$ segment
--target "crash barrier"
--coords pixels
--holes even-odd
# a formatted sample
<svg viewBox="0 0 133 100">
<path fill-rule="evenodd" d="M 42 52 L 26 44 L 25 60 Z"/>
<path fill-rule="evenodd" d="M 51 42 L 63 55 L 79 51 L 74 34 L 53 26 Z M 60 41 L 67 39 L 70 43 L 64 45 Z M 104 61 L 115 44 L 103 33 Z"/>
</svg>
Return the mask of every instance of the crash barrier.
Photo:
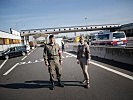
<svg viewBox="0 0 133 100">
<path fill-rule="evenodd" d="M 127 46 L 133 46 L 133 37 L 127 37 Z"/>
<path fill-rule="evenodd" d="M 91 55 L 93 56 L 97 56 L 98 57 L 107 59 L 116 61 L 129 64 L 133 65 L 133 48 L 118 47 L 110 47 L 96 46 L 90 46 Z M 77 47 L 79 46 L 73 46 L 73 51 L 77 52 Z"/>
</svg>

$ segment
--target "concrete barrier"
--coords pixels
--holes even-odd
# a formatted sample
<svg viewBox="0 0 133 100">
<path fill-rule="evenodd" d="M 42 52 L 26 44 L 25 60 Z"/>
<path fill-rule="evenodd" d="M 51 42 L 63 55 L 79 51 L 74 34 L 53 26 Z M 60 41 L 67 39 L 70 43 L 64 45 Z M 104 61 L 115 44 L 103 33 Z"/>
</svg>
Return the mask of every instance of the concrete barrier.
<svg viewBox="0 0 133 100">
<path fill-rule="evenodd" d="M 111 47 L 97 46 L 91 46 L 90 48 L 92 57 L 93 56 L 97 56 L 98 57 L 107 59 L 116 61 L 129 64 L 133 65 L 133 48 L 129 48 L 119 47 Z M 73 49 L 76 53 L 77 47 L 78 46 L 75 46 L 74 45 Z"/>
<path fill-rule="evenodd" d="M 104 48 L 99 47 L 95 48 L 96 47 L 90 47 L 91 53 L 91 55 L 96 56 L 101 58 L 105 58 L 106 53 L 106 49 Z M 102 51 L 102 52 L 101 53 L 101 51 Z"/>
<path fill-rule="evenodd" d="M 101 57 L 99 58 L 103 58 L 116 61 L 125 63 L 133 65 L 133 48 L 126 48 L 112 47 L 90 47 L 91 53 L 91 55 Z"/>
</svg>

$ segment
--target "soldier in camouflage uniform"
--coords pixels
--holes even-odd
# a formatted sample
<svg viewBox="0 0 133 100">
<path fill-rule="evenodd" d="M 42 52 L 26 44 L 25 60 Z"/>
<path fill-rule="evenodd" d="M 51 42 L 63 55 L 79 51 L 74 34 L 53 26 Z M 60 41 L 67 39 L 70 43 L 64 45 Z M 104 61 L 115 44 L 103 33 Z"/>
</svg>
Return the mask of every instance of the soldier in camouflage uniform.
<svg viewBox="0 0 133 100">
<path fill-rule="evenodd" d="M 89 77 L 88 70 L 88 66 L 90 63 L 91 58 L 90 55 L 90 50 L 89 46 L 84 40 L 84 36 L 81 35 L 80 38 L 79 42 L 81 43 L 78 45 L 77 56 L 77 63 L 80 64 L 81 67 L 83 72 L 84 78 L 83 82 L 81 83 L 86 84 L 85 87 L 85 88 L 89 88 L 90 87 L 89 84 Z"/>
<path fill-rule="evenodd" d="M 50 79 L 52 86 L 52 91 L 54 88 L 54 72 L 56 72 L 57 80 L 58 80 L 58 84 L 60 87 L 64 87 L 64 85 L 61 81 L 61 65 L 62 61 L 61 52 L 58 44 L 56 43 L 55 42 L 54 35 L 50 35 L 49 38 L 49 43 L 45 45 L 44 50 L 44 54 L 43 55 L 46 67 L 47 65 L 48 67 L 48 68 L 50 75 Z"/>
</svg>

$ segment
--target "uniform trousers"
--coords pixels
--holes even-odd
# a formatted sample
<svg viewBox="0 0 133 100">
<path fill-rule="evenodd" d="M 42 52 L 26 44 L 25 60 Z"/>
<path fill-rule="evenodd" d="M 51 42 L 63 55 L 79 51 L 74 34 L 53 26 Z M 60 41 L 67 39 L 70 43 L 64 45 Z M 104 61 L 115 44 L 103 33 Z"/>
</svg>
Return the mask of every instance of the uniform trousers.
<svg viewBox="0 0 133 100">
<path fill-rule="evenodd" d="M 54 75 L 56 71 L 56 76 L 58 80 L 61 80 L 61 70 L 62 70 L 61 66 L 59 62 L 59 60 L 55 59 L 57 60 L 51 60 L 47 61 L 49 62 L 48 70 L 50 74 L 50 81 L 54 81 Z"/>
</svg>

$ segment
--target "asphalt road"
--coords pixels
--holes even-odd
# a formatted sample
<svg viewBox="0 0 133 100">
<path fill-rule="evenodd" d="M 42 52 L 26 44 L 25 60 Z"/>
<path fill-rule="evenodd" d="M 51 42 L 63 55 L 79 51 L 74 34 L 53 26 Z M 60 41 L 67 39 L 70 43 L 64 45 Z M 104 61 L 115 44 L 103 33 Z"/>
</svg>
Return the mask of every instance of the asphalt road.
<svg viewBox="0 0 133 100">
<path fill-rule="evenodd" d="M 43 59 L 43 47 L 42 49 L 41 47 L 34 50 L 29 54 L 25 56 L 15 57 L 17 58 L 12 58 L 8 60 L 3 64 L 5 60 L 0 60 L 0 66 L 2 63 L 3 65 L 0 70 L 0 100 L 133 100 L 133 72 L 129 70 L 125 70 L 118 67 L 113 64 L 113 66 L 110 64 L 105 63 L 94 60 L 92 60 L 92 62 L 89 66 L 88 70 L 90 75 L 90 88 L 87 89 L 83 87 L 83 85 L 79 83 L 83 80 L 83 75 L 80 67 L 77 63 L 76 65 L 76 60 L 75 55 L 72 55 L 67 52 L 63 52 L 63 63 L 62 65 L 63 81 L 66 87 L 62 88 L 57 86 L 56 84 L 55 89 L 56 90 L 50 90 L 50 87 L 49 76 L 47 68 L 44 64 Z"/>
</svg>

